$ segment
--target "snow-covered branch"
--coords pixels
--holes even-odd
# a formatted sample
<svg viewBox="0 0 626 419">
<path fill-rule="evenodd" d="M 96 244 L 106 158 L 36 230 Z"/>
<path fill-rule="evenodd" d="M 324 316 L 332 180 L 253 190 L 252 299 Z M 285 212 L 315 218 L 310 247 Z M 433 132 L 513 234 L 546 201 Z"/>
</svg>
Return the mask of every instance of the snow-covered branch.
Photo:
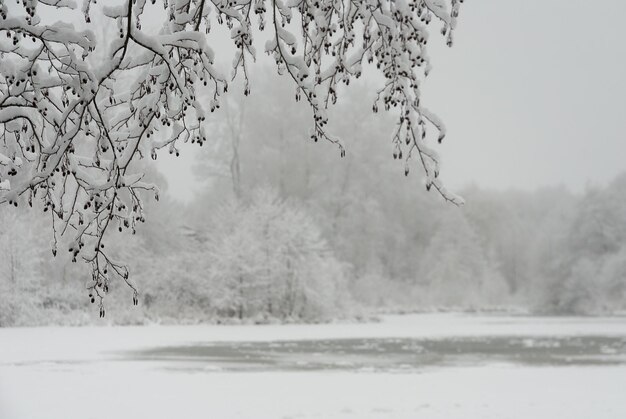
<svg viewBox="0 0 626 419">
<path fill-rule="evenodd" d="M 431 69 L 426 48 L 433 16 L 442 23 L 441 31 L 450 45 L 461 0 L 360 0 L 158 0 L 127 0 L 100 5 L 93 0 L 83 0 L 81 5 L 61 0 L 25 0 L 12 7 L 0 0 L 0 204 L 43 203 L 44 211 L 51 213 L 56 254 L 57 236 L 65 235 L 73 238 L 69 250 L 74 260 L 84 260 L 92 266 L 92 280 L 88 286 L 90 296 L 104 314 L 102 300 L 115 276 L 130 284 L 137 302 L 137 291 L 130 281 L 128 269 L 106 253 L 104 238 L 110 227 L 133 231 L 144 218 L 142 194 L 149 190 L 158 199 L 158 187 L 142 182 L 143 175 L 133 172 L 133 163 L 149 154 L 155 160 L 159 149 L 166 148 L 177 155 L 179 142 L 203 144 L 210 139 L 202 127 L 208 113 L 218 109 L 230 82 L 215 66 L 211 47 L 212 27 L 228 27 L 235 52 L 231 75 L 245 78 L 245 94 L 252 92 L 248 79 L 249 64 L 257 59 L 253 39 L 257 32 L 266 32 L 265 52 L 274 57 L 278 70 L 294 82 L 296 100 L 305 99 L 313 111 L 311 139 L 325 139 L 339 146 L 342 157 L 346 153 L 339 140 L 327 132 L 327 107 L 338 99 L 339 86 L 361 76 L 364 66 L 370 63 L 384 76 L 385 82 L 375 96 L 374 110 L 397 108 L 400 118 L 394 138 L 394 157 L 404 159 L 408 169 L 409 158 L 416 156 L 426 174 L 427 188 L 434 186 L 447 200 L 460 203 L 439 181 L 439 157 L 428 143 L 427 126 L 437 130 L 440 142 L 446 130 L 440 120 L 420 104 L 420 83 Z M 162 15 L 163 24 L 156 32 L 142 28 L 142 22 Z M 96 36 L 92 28 L 117 28 L 113 39 Z M 60 11 L 68 15 L 65 21 L 47 23 L 50 14 Z M 199 97 L 211 97 L 209 103 L 201 103 Z"/>
</svg>

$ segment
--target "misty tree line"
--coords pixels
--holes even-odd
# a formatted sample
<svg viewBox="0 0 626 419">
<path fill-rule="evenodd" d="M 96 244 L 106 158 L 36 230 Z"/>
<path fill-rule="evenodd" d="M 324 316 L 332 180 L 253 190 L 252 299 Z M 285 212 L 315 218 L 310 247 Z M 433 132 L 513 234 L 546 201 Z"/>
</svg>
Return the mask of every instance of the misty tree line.
<svg viewBox="0 0 626 419">
<path fill-rule="evenodd" d="M 347 315 L 353 304 L 348 288 L 348 265 L 337 258 L 317 223 L 300 202 L 281 198 L 275 189 L 259 188 L 246 200 L 228 200 L 213 208 L 192 205 L 188 211 L 203 211 L 202 222 L 189 224 L 184 222 L 186 215 L 180 215 L 180 204 L 169 201 L 150 207 L 154 218 L 130 240 L 117 232 L 119 239 L 109 238 L 114 244 L 109 251 L 115 258 L 128 258 L 137 285 L 141 290 L 139 307 L 133 307 L 126 287 L 113 288 L 107 316 L 117 323 L 222 321 L 319 321 Z M 85 298 L 84 287 L 87 280 L 82 266 L 50 255 L 49 235 L 43 233 L 47 219 L 35 209 L 29 213 L 20 213 L 3 208 L 0 214 L 0 252 L 3 262 L 0 266 L 0 325 L 67 324 L 83 324 L 96 321 L 90 298 Z"/>
<path fill-rule="evenodd" d="M 126 286 L 113 287 L 107 319 L 119 323 L 217 321 L 238 322 L 321 321 L 344 316 L 355 316 L 370 308 L 419 310 L 520 308 L 539 313 L 571 313 L 598 314 L 624 310 L 626 303 L 626 174 L 604 187 L 588 188 L 583 194 L 575 195 L 560 187 L 529 192 L 515 191 L 496 192 L 474 187 L 459 191 L 468 204 L 458 208 L 427 192 L 419 172 L 404 176 L 404 170 L 385 155 L 395 153 L 392 146 L 376 139 L 387 137 L 394 115 L 371 117 L 365 97 L 355 88 L 337 105 L 334 131 L 341 134 L 348 154 L 341 160 L 332 146 L 312 141 L 303 128 L 310 115 L 306 106 L 285 106 L 291 92 L 269 74 L 261 74 L 265 82 L 255 84 L 266 91 L 244 100 L 230 100 L 220 121 L 209 127 L 214 136 L 199 155 L 195 171 L 200 179 L 208 179 L 199 195 L 186 206 L 168 199 L 147 204 L 148 221 L 132 236 L 112 231 L 108 233 L 109 254 L 130 262 L 133 279 L 140 291 L 138 307 L 133 307 Z M 82 265 L 51 257 L 47 213 L 36 207 L 22 214 L 5 207 L 0 212 L 0 317 L 0 324 L 90 323 L 97 320 L 83 286 L 89 282 Z M 154 182 L 165 183 L 156 171 L 145 168 Z M 198 151 L 181 149 L 181 153 Z"/>
</svg>

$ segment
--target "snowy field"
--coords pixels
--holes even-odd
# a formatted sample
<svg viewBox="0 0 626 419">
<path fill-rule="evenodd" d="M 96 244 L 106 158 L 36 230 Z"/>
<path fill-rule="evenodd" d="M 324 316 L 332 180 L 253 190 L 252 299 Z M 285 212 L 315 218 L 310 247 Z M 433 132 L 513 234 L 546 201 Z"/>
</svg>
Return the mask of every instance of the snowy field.
<svg viewBox="0 0 626 419">
<path fill-rule="evenodd" d="M 385 317 L 381 323 L 351 324 L 266 326 L 181 326 L 0 329 L 0 419 L 41 418 L 253 418 L 358 418 L 528 418 L 537 419 L 570 418 L 626 418 L 626 318 L 543 318 L 476 316 L 440 314 Z"/>
</svg>

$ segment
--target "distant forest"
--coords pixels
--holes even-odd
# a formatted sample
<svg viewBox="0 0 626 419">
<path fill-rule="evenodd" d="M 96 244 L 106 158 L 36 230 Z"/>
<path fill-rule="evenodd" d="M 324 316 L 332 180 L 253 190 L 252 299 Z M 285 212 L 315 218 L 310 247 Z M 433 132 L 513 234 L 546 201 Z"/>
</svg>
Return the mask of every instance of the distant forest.
<svg viewBox="0 0 626 419">
<path fill-rule="evenodd" d="M 459 208 L 426 191 L 418 164 L 405 168 L 404 163 L 393 159 L 389 134 L 394 125 L 393 116 L 371 116 L 370 100 L 353 88 L 333 110 L 335 124 L 332 128 L 342 139 L 348 153 L 344 159 L 331 143 L 314 143 L 306 134 L 310 116 L 306 106 L 292 106 L 294 94 L 268 74 L 248 100 L 232 100 L 212 124 L 214 138 L 201 149 L 180 150 L 198 153 L 196 172 L 207 187 L 186 206 L 167 198 L 166 180 L 152 169 L 144 167 L 162 188 L 164 199 L 157 203 L 146 195 L 147 220 L 135 233 L 111 231 L 104 242 L 119 259 L 131 267 L 131 280 L 140 288 L 139 307 L 132 306 L 132 293 L 123 282 L 111 283 L 106 322 L 122 324 L 208 322 L 246 322 L 321 321 L 362 316 L 378 310 L 512 310 L 557 314 L 606 314 L 626 310 L 626 173 L 603 187 L 588 187 L 584 193 L 574 194 L 561 187 L 527 191 L 493 191 L 471 186 L 457 192 L 468 202 Z M 49 215 L 35 205 L 31 211 L 16 211 L 3 205 L 0 211 L 0 326 L 101 323 L 84 287 L 90 269 L 80 261 L 74 263 L 62 242 L 56 259 L 52 257 Z"/>
</svg>

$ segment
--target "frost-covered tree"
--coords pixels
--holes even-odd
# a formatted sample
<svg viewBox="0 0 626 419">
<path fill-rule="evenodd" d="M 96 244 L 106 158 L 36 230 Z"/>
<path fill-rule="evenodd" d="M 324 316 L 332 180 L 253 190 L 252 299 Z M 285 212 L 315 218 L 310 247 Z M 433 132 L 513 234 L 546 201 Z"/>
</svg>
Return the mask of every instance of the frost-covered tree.
<svg viewBox="0 0 626 419">
<path fill-rule="evenodd" d="M 624 310 L 626 307 L 626 244 L 623 244 L 620 251 L 607 257 L 605 261 L 600 275 L 602 280 L 601 284 L 604 300 L 604 306 L 614 310 Z"/>
<path fill-rule="evenodd" d="M 339 165 L 333 158 L 333 149 L 309 142 L 301 127 L 307 123 L 309 110 L 304 103 L 284 106 L 291 98 L 290 85 L 271 73 L 269 66 L 264 66 L 251 77 L 251 81 L 256 87 L 254 95 L 241 104 L 237 103 L 228 111 L 231 116 L 213 124 L 212 129 L 223 151 L 219 154 L 206 147 L 201 151 L 198 174 L 203 180 L 210 175 L 213 180 L 201 205 L 203 217 L 207 209 L 230 193 L 233 176 L 229 172 L 233 161 L 240 162 L 239 186 L 244 196 L 252 190 L 268 184 L 275 185 L 281 197 L 298 199 L 306 203 L 308 211 L 316 218 L 326 237 L 340 259 L 353 264 L 357 277 L 374 266 L 382 267 L 386 277 L 397 279 L 413 278 L 415 269 L 419 264 L 419 257 L 407 257 L 408 252 L 419 256 L 421 248 L 415 247 L 417 234 L 424 242 L 432 233 L 432 218 L 435 213 L 427 210 L 430 206 L 442 209 L 425 191 L 415 191 L 422 186 L 422 176 L 412 176 L 396 183 L 404 168 L 388 157 L 389 144 L 378 140 L 386 136 L 386 127 L 393 124 L 392 116 L 385 113 L 372 115 L 368 100 L 371 81 L 357 80 L 333 110 L 333 119 L 329 124 L 330 128 L 342 138 L 345 146 L 350 152 Z M 237 143 L 237 152 L 232 148 Z"/>
<path fill-rule="evenodd" d="M 84 260 L 92 266 L 92 282 L 89 291 L 100 304 L 111 277 L 122 277 L 134 291 L 133 301 L 137 302 L 137 291 L 128 279 L 128 267 L 108 255 L 103 238 L 109 228 L 134 231 L 137 224 L 145 220 L 142 193 L 148 191 L 158 197 L 158 187 L 145 181 L 142 173 L 134 168 L 133 162 L 148 155 L 154 159 L 161 148 L 178 155 L 180 143 L 191 142 L 201 146 L 212 139 L 203 123 L 220 105 L 233 77 L 242 75 L 246 96 L 252 89 L 248 80 L 249 66 L 257 55 L 255 40 L 265 41 L 263 51 L 273 58 L 279 71 L 293 82 L 296 100 L 304 100 L 312 110 L 310 138 L 327 140 L 337 145 L 343 157 L 345 151 L 339 140 L 327 131 L 327 106 L 336 101 L 340 86 L 362 75 L 367 62 L 383 76 L 382 86 L 373 95 L 373 110 L 397 108 L 398 123 L 393 134 L 394 157 L 404 161 L 408 172 L 410 159 L 417 160 L 425 171 L 427 188 L 435 187 L 449 201 L 460 202 L 459 198 L 448 192 L 439 180 L 439 158 L 426 131 L 434 127 L 434 139 L 442 140 L 446 131 L 441 121 L 420 102 L 420 83 L 431 67 L 426 48 L 432 19 L 442 22 L 439 28 L 451 46 L 461 0 L 376 1 L 300 0 L 248 0 L 228 1 L 182 0 L 127 0 L 99 2 L 92 0 L 22 0 L 15 3 L 0 0 L 0 204 L 19 206 L 39 200 L 50 215 L 56 240 L 60 235 L 71 235 L 71 245 L 58 251 L 69 252 L 73 260 Z M 229 74 L 219 67 L 214 47 L 229 30 L 234 59 Z"/>
<path fill-rule="evenodd" d="M 36 301 L 41 299 L 42 295 L 39 291 L 40 285 L 40 273 L 48 267 L 43 265 L 46 246 L 45 239 L 37 234 L 37 230 L 41 228 L 42 220 L 34 214 L 17 213 L 8 208 L 0 208 L 0 326 L 13 323 L 19 316 L 20 311 L 29 311 Z"/>
<path fill-rule="evenodd" d="M 464 215 L 458 211 L 451 211 L 446 217 L 432 237 L 429 245 L 424 254 L 421 268 L 418 272 L 418 280 L 430 293 L 431 302 L 448 306 L 463 306 L 475 307 L 485 304 L 501 303 L 507 292 L 507 286 L 503 279 L 482 247 L 481 240 Z M 439 263 L 430 262 L 435 260 Z"/>
<path fill-rule="evenodd" d="M 620 175 L 605 188 L 590 188 L 575 206 L 573 212 L 567 221 L 567 229 L 553 246 L 557 248 L 549 263 L 543 263 L 550 268 L 541 272 L 545 275 L 542 293 L 545 305 L 548 310 L 566 313 L 592 313 L 619 307 L 623 299 L 623 281 L 621 263 L 626 235 L 626 175 Z"/>
<path fill-rule="evenodd" d="M 212 287 L 216 307 L 222 315 L 240 318 L 255 316 L 264 316 L 272 318 L 308 320 L 333 317 L 347 300 L 345 268 L 335 257 L 314 220 L 299 203 L 283 200 L 274 189 L 261 188 L 254 191 L 249 199 L 232 201 L 223 205 L 216 213 L 207 246 L 207 274 Z"/>
</svg>

